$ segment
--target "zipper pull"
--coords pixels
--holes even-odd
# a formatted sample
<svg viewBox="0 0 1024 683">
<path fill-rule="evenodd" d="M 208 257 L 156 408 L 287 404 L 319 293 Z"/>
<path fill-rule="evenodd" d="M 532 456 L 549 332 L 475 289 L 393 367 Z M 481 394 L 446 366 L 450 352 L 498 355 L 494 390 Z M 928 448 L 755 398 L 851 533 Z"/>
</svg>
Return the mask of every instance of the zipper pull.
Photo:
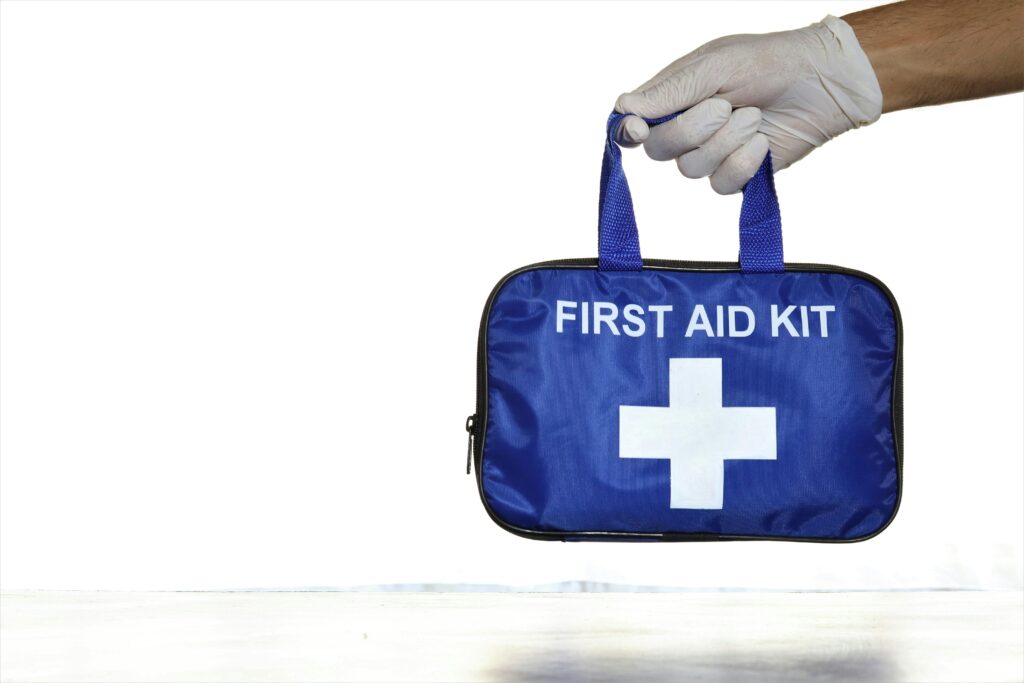
<svg viewBox="0 0 1024 683">
<path fill-rule="evenodd" d="M 471 472 L 472 459 L 474 440 L 474 427 L 475 415 L 470 415 L 466 421 L 466 430 L 468 434 L 468 444 L 466 464 L 466 473 L 468 476 Z"/>
</svg>

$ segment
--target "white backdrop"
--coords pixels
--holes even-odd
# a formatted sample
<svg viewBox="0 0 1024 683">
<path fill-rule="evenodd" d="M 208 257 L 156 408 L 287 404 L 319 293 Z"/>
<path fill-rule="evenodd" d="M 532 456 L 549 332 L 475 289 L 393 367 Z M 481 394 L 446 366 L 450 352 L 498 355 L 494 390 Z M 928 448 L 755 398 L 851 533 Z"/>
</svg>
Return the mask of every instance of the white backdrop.
<svg viewBox="0 0 1024 683">
<path fill-rule="evenodd" d="M 839 546 L 772 543 L 645 545 L 536 543 L 508 535 L 488 519 L 465 467 L 465 417 L 473 410 L 476 329 L 483 300 L 500 275 L 526 262 L 594 254 L 597 186 L 604 120 L 616 97 L 691 48 L 723 34 L 792 28 L 864 7 L 865 3 L 438 4 L 3 2 L 0 65 L 0 215 L 2 262 L 0 575 L 4 589 L 196 589 L 452 583 L 524 586 L 574 581 L 694 588 L 1020 588 L 1022 584 L 1022 310 L 1023 98 L 1014 96 L 895 114 L 829 144 L 778 177 L 789 260 L 836 263 L 865 270 L 885 280 L 901 303 L 906 329 L 906 467 L 902 511 L 887 532 L 867 543 Z M 646 256 L 727 260 L 736 254 L 738 197 L 725 198 L 634 151 L 627 159 Z"/>
</svg>

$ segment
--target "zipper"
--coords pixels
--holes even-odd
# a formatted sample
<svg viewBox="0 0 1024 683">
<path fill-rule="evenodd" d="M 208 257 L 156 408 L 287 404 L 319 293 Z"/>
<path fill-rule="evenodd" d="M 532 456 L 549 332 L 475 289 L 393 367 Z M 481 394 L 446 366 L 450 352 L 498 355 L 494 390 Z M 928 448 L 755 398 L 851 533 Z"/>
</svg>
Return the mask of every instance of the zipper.
<svg viewBox="0 0 1024 683">
<path fill-rule="evenodd" d="M 466 473 L 468 476 L 471 472 L 471 469 L 473 450 L 475 431 L 475 415 L 471 415 L 467 418 L 465 427 L 468 434 L 468 443 L 466 463 Z"/>
<path fill-rule="evenodd" d="M 476 482 L 483 501 L 481 467 L 482 453 L 486 436 L 481 426 L 487 423 L 486 330 L 492 304 L 500 291 L 510 279 L 524 272 L 541 269 L 598 269 L 598 258 L 578 258 L 540 262 L 521 267 L 507 274 L 497 283 L 488 296 L 479 325 L 477 347 L 475 413 L 467 419 L 466 428 L 469 434 L 467 460 L 467 475 L 471 465 L 476 467 Z M 876 286 L 886 297 L 894 314 L 896 329 L 896 355 L 892 391 L 893 428 L 898 479 L 897 498 L 890 521 L 871 536 L 881 533 L 896 516 L 902 497 L 904 460 L 903 455 L 903 327 L 900 309 L 892 292 L 881 280 L 865 272 L 850 268 L 825 264 L 787 263 L 784 272 L 814 272 L 842 274 L 860 278 Z M 657 259 L 643 259 L 643 270 L 657 270 L 703 272 L 741 272 L 739 262 L 703 261 L 688 261 Z M 538 532 L 511 527 L 494 516 L 484 499 L 484 507 L 499 526 L 526 538 L 558 540 L 561 535 L 553 532 Z M 587 532 L 582 535 L 598 535 L 604 532 Z M 624 534 L 628 536 L 643 536 L 646 534 Z M 750 540 L 762 540 L 762 537 L 750 537 Z M 819 541 L 822 539 L 786 539 Z M 653 534 L 662 538 L 666 534 Z M 850 541 L 824 541 L 843 543 Z"/>
</svg>

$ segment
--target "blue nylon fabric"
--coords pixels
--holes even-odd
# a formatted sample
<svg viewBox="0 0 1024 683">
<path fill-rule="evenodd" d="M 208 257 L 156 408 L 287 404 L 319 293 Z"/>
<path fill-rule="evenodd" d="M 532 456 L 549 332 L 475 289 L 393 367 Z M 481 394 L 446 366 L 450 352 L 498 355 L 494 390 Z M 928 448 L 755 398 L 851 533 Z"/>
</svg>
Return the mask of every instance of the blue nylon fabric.
<svg viewBox="0 0 1024 683">
<path fill-rule="evenodd" d="M 771 155 L 769 151 L 757 172 L 743 189 L 743 200 L 740 216 L 740 247 L 739 258 L 742 271 L 755 273 L 780 272 L 784 271 L 781 226 L 781 215 L 775 188 Z"/>
<path fill-rule="evenodd" d="M 589 531 L 709 534 L 843 540 L 862 538 L 882 528 L 894 514 L 899 492 L 892 405 L 897 346 L 897 317 L 884 293 L 868 280 L 848 274 L 797 272 L 758 274 L 664 271 L 602 272 L 584 268 L 539 268 L 509 278 L 492 303 L 487 326 L 487 411 L 480 478 L 485 501 L 497 517 L 519 528 L 577 533 Z M 729 459 L 725 461 L 722 509 L 671 509 L 670 461 L 663 458 L 620 458 L 620 406 L 668 407 L 670 358 L 721 358 L 723 407 L 774 407 L 777 445 L 776 460 Z M 714 326 L 716 304 L 746 305 L 755 313 L 755 330 L 747 337 L 684 335 L 696 304 L 704 305 Z M 828 337 L 821 336 L 818 315 L 810 314 L 810 336 L 771 335 L 770 304 L 780 305 L 834 305 L 837 310 L 828 316 Z M 556 332 L 557 301 L 592 302 L 615 304 L 619 336 L 605 323 L 600 334 L 582 332 L 582 307 L 573 309 L 577 320 L 563 320 L 563 333 Z M 625 335 L 622 312 L 628 304 L 643 306 L 646 331 L 639 337 Z M 658 338 L 649 305 L 672 305 L 664 315 L 663 337 Z M 800 315 L 789 317 L 802 333 Z"/>
<path fill-rule="evenodd" d="M 608 121 L 600 181 L 599 204 L 599 269 L 610 271 L 623 271 L 640 270 L 642 266 L 638 234 L 631 194 L 622 164 L 621 151 L 615 139 L 617 128 L 624 115 L 613 112 Z"/>
<path fill-rule="evenodd" d="M 599 192 L 599 269 L 607 271 L 636 271 L 642 268 L 639 240 L 631 194 L 622 164 L 621 150 L 616 141 L 616 133 L 625 114 L 614 112 L 608 118 Z M 744 188 L 740 219 L 740 269 L 745 272 L 782 272 L 784 268 L 780 211 L 774 183 L 770 151 L 755 175 Z M 643 119 L 654 126 L 675 118 L 678 114 L 652 119 Z"/>
</svg>

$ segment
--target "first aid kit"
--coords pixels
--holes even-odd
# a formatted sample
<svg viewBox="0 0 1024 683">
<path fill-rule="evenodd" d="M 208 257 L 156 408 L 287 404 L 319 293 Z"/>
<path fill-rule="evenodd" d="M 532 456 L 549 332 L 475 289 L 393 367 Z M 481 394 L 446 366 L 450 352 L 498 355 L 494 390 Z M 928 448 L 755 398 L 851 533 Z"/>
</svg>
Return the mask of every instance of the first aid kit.
<svg viewBox="0 0 1024 683">
<path fill-rule="evenodd" d="M 653 541 L 772 540 L 847 542 L 872 538 L 887 527 L 898 510 L 902 483 L 902 325 L 897 303 L 884 283 L 864 272 L 828 265 L 784 263 L 780 214 L 769 155 L 742 193 L 739 262 L 703 262 L 642 259 L 629 189 L 615 135 L 623 115 L 614 112 L 608 120 L 600 187 L 598 257 L 552 261 L 521 267 L 502 278 L 487 298 L 479 329 L 476 409 L 465 425 L 469 434 L 468 473 L 472 464 L 483 505 L 493 521 L 508 531 L 532 539 L 574 541 Z M 654 126 L 673 117 L 649 121 Z"/>
</svg>

